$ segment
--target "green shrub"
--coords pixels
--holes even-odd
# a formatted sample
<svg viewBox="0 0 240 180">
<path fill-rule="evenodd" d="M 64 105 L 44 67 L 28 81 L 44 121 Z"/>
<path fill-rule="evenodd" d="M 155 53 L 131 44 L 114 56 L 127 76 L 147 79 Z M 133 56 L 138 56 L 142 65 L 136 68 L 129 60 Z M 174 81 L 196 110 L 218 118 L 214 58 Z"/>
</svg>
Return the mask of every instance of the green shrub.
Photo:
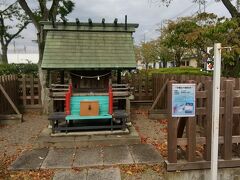
<svg viewBox="0 0 240 180">
<path fill-rule="evenodd" d="M 18 75 L 25 74 L 32 74 L 37 75 L 38 73 L 38 65 L 36 64 L 29 63 L 27 64 L 0 64 L 0 75 L 7 75 L 14 74 Z"/>
<path fill-rule="evenodd" d="M 212 76 L 212 72 L 201 71 L 201 69 L 200 68 L 186 67 L 173 67 L 171 68 L 165 68 L 155 69 L 151 69 L 147 70 L 147 73 L 150 75 L 154 74 L 152 73 L 167 74 L 177 74 L 181 75 L 179 74 L 194 75 L 201 75 Z M 146 73 L 146 70 L 141 70 L 142 73 Z"/>
</svg>

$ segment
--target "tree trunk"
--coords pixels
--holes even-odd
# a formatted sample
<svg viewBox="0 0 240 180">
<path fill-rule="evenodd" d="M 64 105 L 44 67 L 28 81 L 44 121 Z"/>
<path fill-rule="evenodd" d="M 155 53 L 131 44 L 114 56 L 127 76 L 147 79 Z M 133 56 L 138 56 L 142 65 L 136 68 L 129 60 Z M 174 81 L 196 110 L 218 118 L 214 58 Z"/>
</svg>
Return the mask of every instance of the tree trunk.
<svg viewBox="0 0 240 180">
<path fill-rule="evenodd" d="M 180 59 L 176 59 L 176 67 L 180 67 L 181 63 Z"/>
<path fill-rule="evenodd" d="M 156 69 L 156 61 L 154 61 L 153 64 L 153 69 Z"/>
<path fill-rule="evenodd" d="M 145 65 L 146 71 L 148 68 L 149 63 L 145 63 Z"/>
<path fill-rule="evenodd" d="M 176 67 L 180 67 L 181 63 L 181 57 L 180 53 L 176 53 L 175 60 L 175 65 Z"/>
<path fill-rule="evenodd" d="M 49 96 L 49 90 L 46 85 L 48 83 L 46 82 L 47 76 L 47 72 L 43 70 L 42 70 L 41 66 L 43 58 L 44 46 L 44 35 L 42 30 L 40 33 L 39 31 L 37 38 L 38 36 L 38 41 L 39 59 L 38 63 L 39 75 L 39 79 L 41 87 L 41 96 L 42 110 L 43 114 L 48 114 L 49 112 L 49 103 L 50 105 Z"/>
<path fill-rule="evenodd" d="M 3 45 L 5 46 L 2 46 L 2 51 L 0 64 L 8 64 L 8 59 L 7 54 L 8 50 L 7 46 Z"/>
<path fill-rule="evenodd" d="M 163 68 L 166 68 L 167 66 L 167 61 L 165 59 L 161 62 L 163 62 Z"/>
</svg>

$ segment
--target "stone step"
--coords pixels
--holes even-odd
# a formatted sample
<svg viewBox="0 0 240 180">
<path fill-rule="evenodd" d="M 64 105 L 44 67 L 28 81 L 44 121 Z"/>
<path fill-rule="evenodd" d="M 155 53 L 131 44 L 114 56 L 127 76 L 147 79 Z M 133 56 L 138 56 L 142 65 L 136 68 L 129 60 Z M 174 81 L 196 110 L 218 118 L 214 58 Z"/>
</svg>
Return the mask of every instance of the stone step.
<svg viewBox="0 0 240 180">
<path fill-rule="evenodd" d="M 121 133 L 116 134 L 115 135 L 116 131 L 105 133 L 102 131 L 98 134 L 93 133 L 89 132 L 81 133 L 83 132 L 75 133 L 63 133 L 58 135 L 54 134 L 54 136 L 51 136 L 51 129 L 45 128 L 41 133 L 36 140 L 33 148 L 55 147 L 56 148 L 65 148 L 86 147 L 103 146 L 124 145 L 139 144 L 140 142 L 140 138 L 134 127 L 130 126 L 129 129 L 128 134 L 125 133 L 121 134 Z"/>
</svg>

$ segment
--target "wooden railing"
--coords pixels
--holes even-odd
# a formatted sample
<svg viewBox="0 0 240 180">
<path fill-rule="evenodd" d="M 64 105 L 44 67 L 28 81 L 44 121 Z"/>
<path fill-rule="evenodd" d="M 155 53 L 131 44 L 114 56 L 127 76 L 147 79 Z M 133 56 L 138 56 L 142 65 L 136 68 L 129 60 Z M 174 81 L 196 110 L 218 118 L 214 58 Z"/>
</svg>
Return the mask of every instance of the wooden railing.
<svg viewBox="0 0 240 180">
<path fill-rule="evenodd" d="M 2 75 L 4 76 L 0 76 L 0 83 L 4 89 L 4 91 L 6 91 L 9 97 L 15 105 L 19 106 L 18 91 L 18 79 L 16 75 Z M 0 114 L 10 114 L 15 113 L 14 110 L 11 105 L 8 101 L 6 97 L 2 91 L 0 89 Z"/>
<path fill-rule="evenodd" d="M 153 101 L 152 86 L 152 77 L 147 75 L 148 74 L 135 73 L 137 74 L 132 73 L 134 74 L 127 75 L 123 77 L 122 76 L 123 83 L 129 84 L 131 86 L 131 90 L 133 97 L 134 95 L 134 100 L 132 101 L 139 102 L 151 102 Z"/>
<path fill-rule="evenodd" d="M 153 98 L 154 102 L 155 102 L 157 98 L 157 104 L 153 107 L 156 109 L 167 109 L 167 88 L 164 89 L 160 98 L 158 100 L 157 97 L 158 97 L 159 93 L 167 80 L 174 80 L 178 82 L 179 83 L 186 82 L 189 80 L 193 80 L 197 83 L 204 82 L 209 79 L 212 79 L 212 77 L 210 76 L 189 75 L 184 75 L 166 74 L 158 74 L 156 73 L 152 75 L 153 88 L 152 86 L 153 92 Z"/>
<path fill-rule="evenodd" d="M 171 104 L 172 100 L 171 88 L 173 83 L 177 83 L 177 81 L 169 81 L 167 89 L 168 112 L 169 116 L 168 121 L 168 159 L 166 162 L 168 171 L 199 169 L 205 169 L 210 168 L 211 152 L 211 140 L 212 118 L 212 80 L 205 80 L 197 84 L 196 99 L 196 116 L 189 118 L 173 118 L 171 115 Z M 228 79 L 222 78 L 220 96 L 220 116 L 219 149 L 219 167 L 240 167 L 240 131 L 239 133 L 240 125 L 239 121 L 240 119 L 240 92 L 239 79 Z"/>
<path fill-rule="evenodd" d="M 41 106 L 41 88 L 40 84 L 39 79 L 38 77 L 34 77 L 34 75 L 23 75 L 18 79 L 19 83 L 19 95 L 20 103 L 23 107 L 24 108 L 40 108 Z"/>
</svg>

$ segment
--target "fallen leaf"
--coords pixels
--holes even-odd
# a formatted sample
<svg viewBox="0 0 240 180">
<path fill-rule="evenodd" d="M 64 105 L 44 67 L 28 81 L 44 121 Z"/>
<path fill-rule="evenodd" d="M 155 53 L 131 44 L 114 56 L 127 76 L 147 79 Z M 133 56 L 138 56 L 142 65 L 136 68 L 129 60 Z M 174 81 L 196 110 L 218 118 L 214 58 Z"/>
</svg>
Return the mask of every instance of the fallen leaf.
<svg viewBox="0 0 240 180">
<path fill-rule="evenodd" d="M 130 171 L 125 172 L 130 175 L 132 175 L 134 174 Z"/>
</svg>

